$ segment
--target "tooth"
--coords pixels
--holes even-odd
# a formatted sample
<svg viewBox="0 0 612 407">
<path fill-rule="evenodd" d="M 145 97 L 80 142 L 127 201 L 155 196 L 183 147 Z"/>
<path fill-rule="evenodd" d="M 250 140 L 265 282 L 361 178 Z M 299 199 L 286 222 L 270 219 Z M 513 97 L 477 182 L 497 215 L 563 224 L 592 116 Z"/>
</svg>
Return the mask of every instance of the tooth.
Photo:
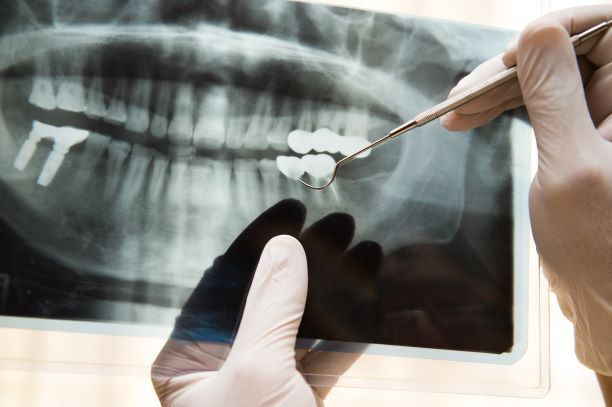
<svg viewBox="0 0 612 407">
<path fill-rule="evenodd" d="M 130 100 L 130 104 L 128 108 L 127 117 L 125 124 L 126 129 L 143 134 L 149 126 L 149 105 L 151 86 L 150 80 L 142 79 L 141 80 L 137 80 L 132 89 L 132 94 Z"/>
<path fill-rule="evenodd" d="M 168 121 L 167 119 L 170 105 L 171 95 L 171 88 L 170 83 L 166 81 L 163 81 L 158 84 L 157 93 L 155 111 L 151 120 L 150 131 L 153 136 L 157 138 L 165 138 L 168 128 Z"/>
<path fill-rule="evenodd" d="M 110 142 L 111 142 L 111 138 L 105 135 L 93 132 L 92 131 L 85 141 L 82 156 L 82 158 L 78 160 L 78 166 L 75 172 L 76 180 L 76 185 L 83 185 L 92 174 L 95 168 L 102 158 L 107 149 Z"/>
<path fill-rule="evenodd" d="M 277 151 L 284 152 L 288 151 L 287 136 L 290 132 L 293 119 L 292 110 L 292 102 L 290 98 L 285 98 L 281 104 L 281 111 L 271 129 L 268 135 L 268 142 L 271 148 Z"/>
<path fill-rule="evenodd" d="M 164 184 L 166 173 L 168 166 L 168 160 L 164 157 L 160 155 L 156 155 L 153 161 L 151 176 L 149 185 L 148 194 L 149 203 L 154 204 L 158 203 Z"/>
<path fill-rule="evenodd" d="M 305 131 L 309 131 L 309 132 L 313 130 L 313 104 L 311 101 L 308 100 L 303 102 L 299 109 L 300 111 L 296 126 L 296 128 L 301 129 Z"/>
<path fill-rule="evenodd" d="M 194 130 L 194 143 L 198 148 L 215 149 L 220 149 L 225 140 L 226 128 L 226 122 L 228 115 L 228 98 L 227 91 L 222 87 L 218 86 L 212 88 L 207 92 L 203 92 L 202 98 L 199 109 L 199 113 L 197 123 Z"/>
<path fill-rule="evenodd" d="M 236 195 L 236 200 L 240 209 L 240 213 L 248 219 L 251 219 L 258 214 L 258 212 L 263 205 L 260 189 L 259 180 L 257 169 L 257 161 L 252 159 L 238 159 L 234 161 L 234 176 L 236 183 L 234 190 Z"/>
<path fill-rule="evenodd" d="M 54 86 L 49 71 L 50 64 L 48 59 L 45 55 L 36 60 L 36 76 L 34 76 L 32 90 L 29 97 L 29 103 L 46 110 L 54 110 L 57 106 L 57 102 L 54 90 Z"/>
<path fill-rule="evenodd" d="M 185 145 L 190 145 L 194 128 L 193 120 L 194 108 L 194 100 L 193 89 L 190 84 L 181 84 L 176 92 L 173 118 L 168 127 L 168 134 L 170 141 L 176 144 Z"/>
<path fill-rule="evenodd" d="M 347 136 L 339 137 L 340 141 L 339 150 L 342 155 L 347 156 L 353 154 L 359 150 L 365 147 L 370 144 L 366 139 L 359 137 Z M 371 149 L 356 156 L 356 158 L 364 158 L 370 155 Z"/>
<path fill-rule="evenodd" d="M 265 201 L 265 206 L 269 207 L 276 203 L 276 195 L 281 189 L 281 180 L 279 172 L 277 169 L 277 165 L 275 160 L 265 158 L 259 161 L 259 169 L 261 176 L 263 187 L 263 198 Z"/>
<path fill-rule="evenodd" d="M 112 140 L 108 147 L 107 172 L 107 182 L 105 186 L 105 195 L 108 197 L 114 197 L 118 185 L 120 180 L 121 168 L 131 148 L 129 143 L 121 140 Z"/>
<path fill-rule="evenodd" d="M 245 133 L 248 122 L 248 106 L 250 102 L 249 98 L 251 94 L 238 89 L 234 89 L 230 98 L 232 102 L 229 117 L 227 124 L 227 129 L 225 145 L 231 149 L 238 149 L 242 148 Z"/>
<path fill-rule="evenodd" d="M 276 156 L 276 165 L 279 171 L 288 178 L 296 180 L 300 178 L 303 174 L 305 170 L 303 161 L 296 157 L 290 156 Z"/>
<path fill-rule="evenodd" d="M 314 155 L 309 154 L 304 156 L 300 160 L 303 166 L 304 171 L 310 175 L 315 178 L 325 178 L 330 176 L 333 172 L 336 163 L 334 159 L 330 156 L 326 154 L 322 154 Z"/>
<path fill-rule="evenodd" d="M 14 166 L 17 170 L 22 171 L 24 170 L 36 150 L 40 140 L 45 137 L 50 137 L 54 130 L 53 126 L 44 124 L 37 121 L 33 121 L 33 126 L 26 140 L 17 155 L 14 161 Z"/>
<path fill-rule="evenodd" d="M 255 108 L 248 123 L 246 132 L 244 138 L 244 147 L 248 149 L 257 150 L 264 150 L 268 148 L 268 142 L 267 137 L 273 125 L 273 112 L 274 114 L 272 98 L 268 93 L 257 97 Z"/>
<path fill-rule="evenodd" d="M 337 153 L 340 149 L 341 144 L 340 139 L 341 137 L 336 133 L 328 128 L 320 128 L 313 133 L 310 139 L 311 146 L 313 150 L 320 153 L 325 152 L 333 153 Z"/>
<path fill-rule="evenodd" d="M 132 149 L 119 196 L 119 203 L 125 208 L 127 208 L 134 204 L 135 199 L 141 191 L 145 183 L 147 171 L 153 156 L 153 149 L 137 144 L 132 147 Z"/>
<path fill-rule="evenodd" d="M 365 109 L 353 108 L 348 112 L 344 136 L 354 136 L 362 138 L 367 139 L 369 116 L 369 112 Z"/>
<path fill-rule="evenodd" d="M 89 91 L 88 94 L 87 106 L 85 111 L 85 115 L 91 118 L 101 118 L 106 116 L 107 112 L 104 101 L 103 81 L 101 77 L 97 76 L 91 80 Z"/>
<path fill-rule="evenodd" d="M 107 113 L 104 119 L 106 121 L 115 124 L 121 124 L 125 123 L 127 116 L 125 103 L 127 92 L 127 81 L 124 79 L 118 79 L 116 82 L 114 93 L 112 97 L 109 102 L 109 105 Z"/>
<path fill-rule="evenodd" d="M 83 83 L 83 78 L 79 76 L 69 76 L 67 77 L 63 77 L 59 85 L 57 96 L 57 107 L 63 110 L 75 112 L 83 112 L 86 106 L 85 93 Z"/>
<path fill-rule="evenodd" d="M 312 133 L 299 129 L 297 129 L 290 132 L 287 139 L 288 145 L 291 150 L 299 154 L 306 154 L 312 150 Z"/>
<path fill-rule="evenodd" d="M 38 178 L 37 183 L 46 187 L 51 183 L 60 167 L 66 155 L 69 151 L 71 147 L 84 141 L 89 135 L 89 131 L 67 127 L 56 128 L 56 132 L 53 136 L 54 140 L 54 144 L 53 149 L 48 157 Z"/>
</svg>

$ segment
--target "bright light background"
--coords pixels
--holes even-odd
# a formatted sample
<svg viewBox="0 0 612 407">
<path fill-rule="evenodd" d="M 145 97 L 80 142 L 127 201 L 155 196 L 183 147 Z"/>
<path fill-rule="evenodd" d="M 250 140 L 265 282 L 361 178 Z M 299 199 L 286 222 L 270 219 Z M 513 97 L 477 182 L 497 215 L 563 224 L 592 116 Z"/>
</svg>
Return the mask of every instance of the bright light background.
<svg viewBox="0 0 612 407">
<path fill-rule="evenodd" d="M 326 404 L 331 407 L 338 406 L 447 406 L 584 406 L 596 407 L 604 405 L 593 373 L 579 364 L 574 354 L 573 330 L 571 325 L 560 313 L 556 300 L 552 295 L 550 316 L 551 358 L 551 389 L 548 395 L 541 399 L 526 399 L 396 391 L 337 388 L 332 390 Z M 92 374 L 65 374 L 51 367 L 35 372 L 18 369 L 17 364 L 15 370 L 0 370 L 0 407 L 67 406 L 154 406 L 159 404 L 147 377 L 131 377 L 100 373 Z M 420 15 L 502 27 L 519 30 L 529 21 L 550 10 L 592 3 L 580 0 L 457 0 L 328 0 L 319 2 L 323 3 Z M 16 330 L 12 332 L 3 331 L 0 341 L 0 348 L 20 354 L 24 352 L 30 356 L 24 359 L 36 360 L 53 348 L 48 342 L 58 344 L 47 337 L 43 341 L 40 333 Z M 121 343 L 126 339 L 118 339 L 115 354 L 104 356 L 114 360 L 129 359 L 134 351 L 133 346 Z M 147 347 L 139 351 L 150 354 L 152 359 L 163 340 L 151 340 Z M 61 345 L 79 351 L 79 334 L 68 335 L 72 343 L 61 342 Z"/>
</svg>

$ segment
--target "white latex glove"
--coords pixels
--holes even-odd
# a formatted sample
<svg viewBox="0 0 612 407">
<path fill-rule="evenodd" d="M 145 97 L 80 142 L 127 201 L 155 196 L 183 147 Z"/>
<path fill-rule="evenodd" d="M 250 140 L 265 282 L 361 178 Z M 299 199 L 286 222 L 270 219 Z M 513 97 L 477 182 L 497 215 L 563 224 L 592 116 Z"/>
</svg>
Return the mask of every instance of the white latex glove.
<svg viewBox="0 0 612 407">
<path fill-rule="evenodd" d="M 534 238 L 547 276 L 566 316 L 574 322 L 577 356 L 581 361 L 601 375 L 612 376 L 612 29 L 580 46 L 577 51 L 571 45 L 569 37 L 612 17 L 612 4 L 570 9 L 548 15 L 530 24 L 522 33 L 517 43 L 510 46 L 505 53 L 482 64 L 452 90 L 451 95 L 478 83 L 516 63 L 518 68 L 518 80 L 507 84 L 475 100 L 443 118 L 442 123 L 448 130 L 467 130 L 481 125 L 493 119 L 506 110 L 525 104 L 535 133 L 538 152 L 538 169 L 530 191 L 530 214 Z"/>
<path fill-rule="evenodd" d="M 154 363 L 152 380 L 163 405 L 179 407 L 204 406 L 315 406 L 319 400 L 297 369 L 294 346 L 305 305 L 308 281 L 306 258 L 302 246 L 294 237 L 284 235 L 273 238 L 266 246 L 260 258 L 247 299 L 244 312 L 235 341 L 226 360 L 222 361 L 227 351 L 227 345 L 169 340 L 156 361 L 165 370 L 157 375 Z M 175 366 L 179 374 L 173 376 L 167 366 Z"/>
</svg>

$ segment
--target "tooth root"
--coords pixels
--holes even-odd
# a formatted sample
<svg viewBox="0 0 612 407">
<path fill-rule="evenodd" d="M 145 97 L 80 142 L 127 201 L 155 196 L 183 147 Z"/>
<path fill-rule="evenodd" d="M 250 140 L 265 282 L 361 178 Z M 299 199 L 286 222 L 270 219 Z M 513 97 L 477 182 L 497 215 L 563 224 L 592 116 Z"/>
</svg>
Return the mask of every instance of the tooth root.
<svg viewBox="0 0 612 407">
<path fill-rule="evenodd" d="M 262 195 L 260 191 L 259 179 L 257 171 L 258 164 L 256 160 L 250 159 L 238 159 L 234 161 L 234 177 L 236 184 L 235 190 L 236 192 L 236 198 L 241 214 L 247 219 L 251 219 L 256 216 L 263 205 L 262 199 Z"/>
<path fill-rule="evenodd" d="M 289 179 L 297 180 L 303 175 L 305 170 L 304 166 L 304 162 L 299 158 L 291 156 L 276 156 L 276 165 L 278 170 Z"/>
<path fill-rule="evenodd" d="M 149 126 L 149 112 L 148 108 L 150 99 L 151 83 L 149 80 L 142 79 L 144 80 L 137 80 L 133 87 L 125 125 L 128 130 L 140 133 L 144 133 Z"/>
<path fill-rule="evenodd" d="M 115 90 L 112 98 L 110 99 L 108 108 L 107 113 L 104 119 L 107 122 L 115 124 L 121 124 L 125 123 L 127 116 L 126 107 L 125 103 L 127 91 L 127 81 L 124 79 L 118 79 L 116 83 Z"/>
<path fill-rule="evenodd" d="M 345 111 L 332 104 L 325 104 L 319 112 L 317 123 L 317 128 L 322 128 L 326 127 L 336 133 L 339 133 L 346 123 L 347 119 Z"/>
<path fill-rule="evenodd" d="M 192 139 L 194 127 L 193 121 L 194 107 L 194 100 L 193 89 L 191 85 L 180 85 L 175 97 L 175 106 L 172 120 L 169 124 L 168 129 L 168 136 L 170 141 L 176 144 L 185 145 L 189 145 Z"/>
<path fill-rule="evenodd" d="M 168 128 L 168 117 L 171 98 L 171 88 L 170 83 L 166 81 L 163 81 L 158 84 L 157 89 L 155 110 L 151 119 L 150 127 L 150 131 L 153 136 L 159 139 L 162 139 L 166 137 Z"/>
<path fill-rule="evenodd" d="M 301 106 L 299 116 L 297 121 L 296 128 L 301 129 L 305 131 L 312 131 L 314 127 L 313 126 L 313 107 L 311 101 L 304 101 Z"/>
<path fill-rule="evenodd" d="M 105 195 L 110 198 L 114 197 L 120 180 L 121 168 L 126 158 L 130 151 L 131 147 L 129 143 L 121 140 L 113 140 L 109 145 L 108 150 L 107 169 L 107 182 L 105 186 Z"/>
<path fill-rule="evenodd" d="M 244 147 L 249 149 L 258 150 L 264 150 L 268 148 L 268 141 L 267 137 L 272 127 L 273 121 L 273 104 L 271 96 L 267 94 L 265 94 L 257 98 L 255 109 L 248 123 L 244 139 Z"/>
<path fill-rule="evenodd" d="M 227 91 L 221 87 L 215 87 L 202 95 L 197 123 L 194 130 L 194 143 L 198 148 L 219 149 L 225 141 L 226 127 L 226 120 L 228 116 L 228 98 Z"/>
<path fill-rule="evenodd" d="M 85 112 L 85 115 L 91 118 L 101 118 L 106 116 L 107 112 L 104 100 L 103 82 L 101 77 L 94 77 L 91 82 L 88 94 L 87 105 Z"/>
<path fill-rule="evenodd" d="M 42 76 L 34 76 L 33 85 L 29 98 L 29 103 L 45 110 L 52 110 L 57 107 L 57 103 L 52 80 L 48 77 Z"/>
<path fill-rule="evenodd" d="M 161 196 L 164 184 L 167 169 L 169 164 L 167 159 L 160 155 L 156 155 L 154 159 L 153 158 L 153 163 L 149 185 L 148 194 L 149 204 L 158 204 Z"/>
<path fill-rule="evenodd" d="M 136 144 L 132 148 L 127 168 L 121 188 L 119 199 L 120 204 L 125 208 L 127 208 L 133 205 L 136 198 L 143 188 L 146 178 L 147 171 L 153 156 L 153 149 Z"/>
<path fill-rule="evenodd" d="M 166 197 L 169 203 L 175 206 L 180 206 L 185 204 L 184 197 L 185 191 L 189 191 L 189 169 L 187 161 L 183 160 L 179 160 L 177 161 L 173 161 L 170 165 L 170 177 Z"/>
<path fill-rule="evenodd" d="M 84 147 L 82 155 L 84 157 L 78 161 L 78 166 L 76 172 L 76 185 L 83 185 L 93 173 L 94 168 L 97 166 L 107 149 L 111 141 L 111 137 L 94 132 L 91 132 L 84 143 Z"/>
<path fill-rule="evenodd" d="M 344 134 L 346 136 L 354 136 L 363 138 L 367 139 L 368 126 L 369 118 L 369 112 L 365 109 L 359 109 L 355 108 L 350 110 L 347 116 L 346 126 Z"/>
<path fill-rule="evenodd" d="M 281 191 L 281 176 L 277 168 L 276 162 L 277 161 L 265 158 L 259 161 L 259 169 L 263 186 L 263 191 L 262 196 L 265 201 L 264 203 L 266 207 L 270 207 L 276 203 L 276 196 L 275 192 Z"/>
<path fill-rule="evenodd" d="M 290 132 L 293 119 L 292 110 L 292 101 L 288 98 L 281 102 L 281 111 L 277 118 L 276 122 L 273 126 L 268 135 L 268 142 L 271 148 L 280 152 L 286 152 L 289 148 L 287 141 L 287 136 Z"/>
<path fill-rule="evenodd" d="M 79 76 L 71 76 L 67 77 L 63 77 L 59 85 L 56 101 L 57 101 L 57 107 L 63 110 L 75 112 L 83 112 L 86 106 L 85 93 L 83 83 L 83 78 Z"/>
</svg>

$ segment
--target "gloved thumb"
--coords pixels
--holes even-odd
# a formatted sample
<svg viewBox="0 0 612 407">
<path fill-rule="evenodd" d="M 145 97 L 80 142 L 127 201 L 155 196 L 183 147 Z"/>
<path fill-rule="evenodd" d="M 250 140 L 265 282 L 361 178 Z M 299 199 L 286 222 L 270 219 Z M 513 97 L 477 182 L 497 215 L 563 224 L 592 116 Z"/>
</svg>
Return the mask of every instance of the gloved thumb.
<svg viewBox="0 0 612 407">
<path fill-rule="evenodd" d="M 524 30 L 519 39 L 516 56 L 519 80 L 524 100 L 535 133 L 539 157 L 539 170 L 550 168 L 556 170 L 565 166 L 574 159 L 579 159 L 583 151 L 594 144 L 598 136 L 590 116 L 586 101 L 576 55 L 567 30 L 560 24 L 554 20 L 541 19 L 533 23 Z"/>
<path fill-rule="evenodd" d="M 264 358 L 268 358 L 267 363 L 277 363 L 286 368 L 295 368 L 294 349 L 297 334 L 304 310 L 308 281 L 306 256 L 301 245 L 294 237 L 282 235 L 272 238 L 265 247 L 259 261 L 247 299 L 241 323 L 230 356 L 248 352 L 259 354 Z"/>
</svg>

